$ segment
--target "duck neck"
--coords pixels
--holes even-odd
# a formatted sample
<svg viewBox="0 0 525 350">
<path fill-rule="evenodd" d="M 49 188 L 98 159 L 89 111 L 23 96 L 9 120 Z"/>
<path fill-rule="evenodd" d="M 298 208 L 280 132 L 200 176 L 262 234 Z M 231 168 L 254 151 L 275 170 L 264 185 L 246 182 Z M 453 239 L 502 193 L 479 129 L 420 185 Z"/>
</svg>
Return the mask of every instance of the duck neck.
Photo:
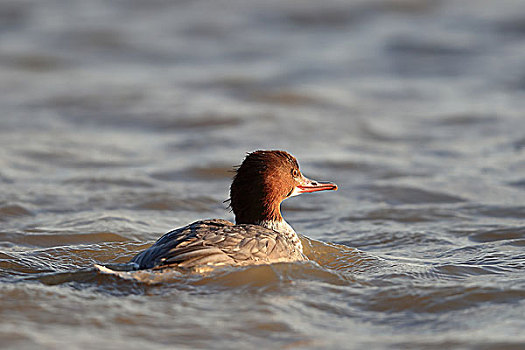
<svg viewBox="0 0 525 350">
<path fill-rule="evenodd" d="M 298 251 L 303 252 L 303 247 L 298 235 L 290 225 L 281 217 L 281 219 L 276 221 L 277 220 L 263 220 L 257 223 L 259 225 L 278 232 L 292 242 Z"/>
<path fill-rule="evenodd" d="M 263 200 L 259 201 L 243 202 L 241 206 L 239 202 L 231 203 L 234 210 L 236 224 L 253 224 L 262 226 L 275 231 L 279 233 L 291 242 L 295 246 L 298 251 L 303 252 L 303 248 L 300 240 L 297 234 L 294 230 L 282 217 L 280 209 L 280 201 L 273 201 Z"/>
</svg>

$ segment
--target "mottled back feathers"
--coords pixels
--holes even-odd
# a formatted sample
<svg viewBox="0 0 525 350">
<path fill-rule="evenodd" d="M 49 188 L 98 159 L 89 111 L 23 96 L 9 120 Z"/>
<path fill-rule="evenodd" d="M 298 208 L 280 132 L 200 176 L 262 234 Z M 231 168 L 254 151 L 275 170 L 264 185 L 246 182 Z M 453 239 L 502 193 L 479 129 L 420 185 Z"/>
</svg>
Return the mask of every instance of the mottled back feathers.
<svg viewBox="0 0 525 350">
<path fill-rule="evenodd" d="M 151 247 L 135 256 L 131 261 L 138 265 L 137 269 L 162 268 L 173 266 L 184 268 L 192 268 L 204 265 L 220 266 L 225 265 L 248 265 L 305 260 L 304 256 L 289 239 L 275 231 L 261 226 L 248 224 L 236 225 L 228 221 L 219 219 L 214 219 L 195 222 L 187 226 L 172 231 L 164 235 Z"/>
</svg>

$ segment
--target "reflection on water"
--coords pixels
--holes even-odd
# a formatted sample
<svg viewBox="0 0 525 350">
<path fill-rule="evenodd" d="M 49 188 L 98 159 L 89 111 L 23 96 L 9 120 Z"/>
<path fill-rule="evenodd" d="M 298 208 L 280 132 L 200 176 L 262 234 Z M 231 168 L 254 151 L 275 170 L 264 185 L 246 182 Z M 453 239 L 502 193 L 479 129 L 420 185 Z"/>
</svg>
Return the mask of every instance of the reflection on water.
<svg viewBox="0 0 525 350">
<path fill-rule="evenodd" d="M 7 348 L 280 348 L 392 348 L 415 349 L 458 348 L 522 348 L 524 341 L 525 197 L 525 97 L 525 3 L 518 0 L 499 1 L 481 0 L 449 1 L 416 0 L 340 1 L 147 1 L 105 2 L 29 0 L 0 2 L 0 286 L 0 342 Z M 232 165 L 239 164 L 246 152 L 258 149 L 284 149 L 298 157 L 305 175 L 335 181 L 341 189 L 335 194 L 294 197 L 283 204 L 284 216 L 303 236 L 308 262 L 200 271 L 126 272 L 126 262 L 167 231 L 204 218 L 233 218 L 226 207 Z"/>
</svg>

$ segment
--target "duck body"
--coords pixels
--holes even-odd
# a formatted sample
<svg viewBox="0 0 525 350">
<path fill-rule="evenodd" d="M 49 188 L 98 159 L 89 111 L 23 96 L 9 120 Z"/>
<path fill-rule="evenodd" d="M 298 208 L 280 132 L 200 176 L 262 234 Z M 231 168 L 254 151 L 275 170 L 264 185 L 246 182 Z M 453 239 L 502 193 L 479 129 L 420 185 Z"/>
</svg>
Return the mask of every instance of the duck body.
<svg viewBox="0 0 525 350">
<path fill-rule="evenodd" d="M 230 205 L 235 215 L 236 224 L 220 219 L 198 221 L 181 228 L 166 233 L 149 248 L 136 255 L 131 261 L 137 269 L 160 269 L 173 267 L 193 269 L 208 266 L 222 266 L 226 265 L 243 266 L 307 260 L 299 237 L 290 225 L 282 218 L 280 207 L 282 200 L 304 193 L 329 190 L 337 190 L 337 185 L 329 182 L 321 182 L 308 179 L 301 174 L 296 159 L 287 152 L 273 150 L 271 151 L 256 151 L 249 154 L 237 170 L 230 188 Z"/>
<path fill-rule="evenodd" d="M 163 236 L 151 247 L 135 256 L 131 262 L 137 264 L 137 269 L 164 268 L 169 267 L 194 268 L 206 265 L 220 266 L 225 265 L 235 265 L 239 266 L 265 264 L 306 260 L 301 247 L 293 237 L 259 225 L 247 224 L 236 225 L 229 221 L 220 219 L 198 221 L 167 233 Z"/>
</svg>

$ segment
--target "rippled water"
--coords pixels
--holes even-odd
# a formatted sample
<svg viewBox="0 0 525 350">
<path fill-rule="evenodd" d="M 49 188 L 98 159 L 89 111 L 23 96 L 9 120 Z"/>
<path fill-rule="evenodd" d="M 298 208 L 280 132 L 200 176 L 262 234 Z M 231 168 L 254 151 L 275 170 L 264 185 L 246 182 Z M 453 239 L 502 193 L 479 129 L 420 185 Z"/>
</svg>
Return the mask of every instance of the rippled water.
<svg viewBox="0 0 525 350">
<path fill-rule="evenodd" d="M 16 0 L 0 2 L 0 338 L 5 348 L 285 348 L 516 349 L 525 347 L 525 5 L 524 1 L 435 1 L 427 0 L 319 1 L 105 1 Z M 98 272 L 93 266 L 124 263 L 166 231 L 201 218 L 233 218 L 222 201 L 227 198 L 232 165 L 239 164 L 246 151 L 261 149 L 284 149 L 297 156 L 307 177 L 338 182 L 340 191 L 299 197 L 284 202 L 283 215 L 301 235 L 311 262 L 219 269 L 200 275 L 140 273 L 140 281 L 123 272 L 120 276 Z"/>
</svg>

